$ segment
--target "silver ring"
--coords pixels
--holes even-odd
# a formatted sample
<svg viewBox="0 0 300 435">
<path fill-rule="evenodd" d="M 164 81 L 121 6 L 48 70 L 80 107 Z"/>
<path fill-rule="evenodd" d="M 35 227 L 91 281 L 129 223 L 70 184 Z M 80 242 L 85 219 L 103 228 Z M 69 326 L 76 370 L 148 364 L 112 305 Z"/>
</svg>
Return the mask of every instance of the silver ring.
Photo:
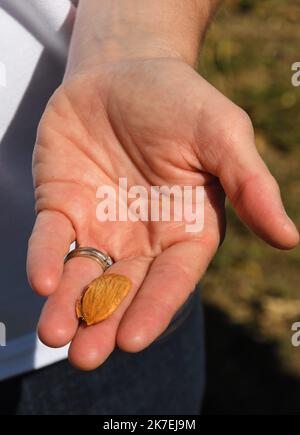
<svg viewBox="0 0 300 435">
<path fill-rule="evenodd" d="M 88 247 L 77 247 L 66 255 L 64 262 L 65 263 L 69 260 L 76 257 L 84 257 L 92 259 L 98 263 L 102 267 L 103 271 L 104 271 L 114 264 L 114 262 L 111 257 L 100 251 L 94 248 Z"/>
</svg>

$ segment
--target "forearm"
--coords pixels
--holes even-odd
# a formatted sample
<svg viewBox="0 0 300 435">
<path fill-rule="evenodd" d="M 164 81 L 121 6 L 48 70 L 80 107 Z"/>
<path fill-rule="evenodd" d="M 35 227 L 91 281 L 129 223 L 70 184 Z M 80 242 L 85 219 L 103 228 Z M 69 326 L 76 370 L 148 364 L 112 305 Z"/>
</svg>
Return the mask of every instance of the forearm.
<svg viewBox="0 0 300 435">
<path fill-rule="evenodd" d="M 200 46 L 208 24 L 220 0 L 80 0 L 69 54 L 68 71 L 81 70 L 91 66 L 96 66 L 102 63 L 131 58 L 166 57 L 180 57 L 193 66 L 196 62 Z"/>
</svg>

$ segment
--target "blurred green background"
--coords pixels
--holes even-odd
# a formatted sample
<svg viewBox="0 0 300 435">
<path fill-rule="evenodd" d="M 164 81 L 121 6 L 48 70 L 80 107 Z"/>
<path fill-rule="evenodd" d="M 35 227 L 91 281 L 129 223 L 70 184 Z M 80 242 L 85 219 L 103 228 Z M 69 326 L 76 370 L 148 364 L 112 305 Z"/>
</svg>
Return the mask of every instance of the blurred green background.
<svg viewBox="0 0 300 435">
<path fill-rule="evenodd" d="M 253 235 L 239 221 L 230 207 L 228 207 L 228 229 L 226 239 L 204 279 L 203 294 L 207 327 L 208 379 L 203 413 L 212 414 L 267 413 L 300 413 L 300 348 L 294 348 L 291 344 L 291 325 L 300 319 L 300 248 L 290 252 L 281 252 L 267 246 Z M 300 89 L 291 85 L 291 65 L 300 59 L 300 0 L 229 0 L 224 2 L 208 33 L 199 68 L 202 75 L 226 95 L 249 113 L 254 124 L 258 149 L 280 184 L 284 201 L 290 215 L 300 228 Z"/>
</svg>

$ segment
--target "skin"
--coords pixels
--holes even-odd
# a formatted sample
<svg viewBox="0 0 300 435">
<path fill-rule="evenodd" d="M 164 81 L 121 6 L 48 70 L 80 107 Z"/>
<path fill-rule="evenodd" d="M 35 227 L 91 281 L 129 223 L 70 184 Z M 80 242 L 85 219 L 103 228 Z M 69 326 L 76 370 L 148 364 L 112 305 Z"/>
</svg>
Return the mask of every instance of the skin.
<svg viewBox="0 0 300 435">
<path fill-rule="evenodd" d="M 150 45 L 148 36 L 128 38 L 128 45 L 113 35 L 90 40 L 85 26 L 87 17 L 95 16 L 95 8 L 87 11 L 83 5 L 75 26 L 66 77 L 47 105 L 39 126 L 33 161 L 37 217 L 28 248 L 28 277 L 33 288 L 40 294 L 49 296 L 42 312 L 38 327 L 39 336 L 47 346 L 60 347 L 71 341 L 69 359 L 78 369 L 91 370 L 102 364 L 116 346 L 130 352 L 140 351 L 153 342 L 167 327 L 174 314 L 186 299 L 206 270 L 224 236 L 225 228 L 224 200 L 226 194 L 242 220 L 261 238 L 277 248 L 288 249 L 295 247 L 299 241 L 298 231 L 284 211 L 278 186 L 256 150 L 252 125 L 247 114 L 224 96 L 196 73 L 193 67 L 197 56 L 197 44 L 187 43 L 187 50 L 178 46 L 170 36 L 157 38 Z M 98 222 L 96 218 L 97 188 L 102 185 L 117 186 L 119 177 L 127 177 L 129 186 L 142 185 L 149 189 L 151 185 L 180 185 L 205 186 L 205 222 L 203 232 L 187 234 L 184 222 Z M 76 300 L 89 282 L 102 272 L 96 262 L 82 258 L 71 259 L 64 267 L 63 258 L 74 238 L 83 246 L 93 246 L 111 255 L 116 262 L 108 272 L 124 274 L 133 281 L 133 289 L 112 316 L 99 324 L 87 327 L 78 324 L 74 309 Z M 98 21 L 112 19 L 115 28 L 122 30 L 126 25 L 117 18 L 106 16 L 110 10 L 105 3 Z M 198 26 L 204 30 L 210 15 L 199 9 Z M 83 31 L 91 51 L 81 53 L 79 40 Z M 145 16 L 148 20 L 143 29 L 152 25 L 145 2 Z M 119 18 L 129 13 L 119 5 Z M 186 35 L 193 42 L 198 34 Z M 166 20 L 169 27 L 162 25 L 160 31 L 173 27 Z M 165 2 L 173 9 L 176 2 Z M 198 2 L 184 2 L 194 7 Z M 130 25 L 123 34 L 130 33 Z M 100 60 L 96 48 L 99 43 Z"/>
</svg>

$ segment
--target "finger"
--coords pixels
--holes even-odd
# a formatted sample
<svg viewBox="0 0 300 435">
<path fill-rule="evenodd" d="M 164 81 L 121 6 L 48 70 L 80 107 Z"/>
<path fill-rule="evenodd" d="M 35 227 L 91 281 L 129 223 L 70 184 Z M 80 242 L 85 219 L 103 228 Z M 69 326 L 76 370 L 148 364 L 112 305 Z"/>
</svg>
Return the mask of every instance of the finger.
<svg viewBox="0 0 300 435">
<path fill-rule="evenodd" d="M 56 291 L 50 295 L 43 308 L 38 325 L 38 333 L 40 338 L 43 343 L 51 347 L 60 347 L 65 345 L 71 341 L 75 334 L 78 327 L 78 320 L 75 311 L 75 305 L 76 301 L 81 295 L 88 283 L 102 274 L 102 268 L 98 263 L 88 258 L 77 257 L 70 260 L 65 264 L 62 278 Z"/>
<path fill-rule="evenodd" d="M 64 257 L 68 251 L 70 245 L 75 238 L 75 233 L 72 225 L 68 218 L 60 212 L 54 211 L 49 211 L 45 210 L 40 212 L 37 216 L 33 231 L 28 243 L 27 268 L 28 279 L 33 289 L 38 293 L 42 295 L 48 295 L 55 291 L 60 281 L 62 275 L 64 262 Z"/>
<path fill-rule="evenodd" d="M 70 361 L 74 366 L 83 370 L 91 370 L 96 368 L 103 363 L 114 349 L 116 341 L 116 335 L 118 327 L 123 315 L 135 296 L 144 279 L 152 259 L 149 257 L 135 257 L 137 258 L 126 260 L 122 260 L 110 267 L 105 273 L 115 273 L 124 275 L 130 278 L 132 282 L 132 288 L 120 305 L 109 318 L 95 325 L 87 326 L 81 324 L 71 344 L 69 351 L 69 357 Z"/>
<path fill-rule="evenodd" d="M 119 326 L 117 337 L 117 343 L 120 348 L 126 351 L 135 352 L 142 350 L 154 341 L 158 336 L 162 334 L 169 324 L 176 312 L 188 297 L 205 271 L 211 259 L 217 248 L 218 243 L 217 240 L 206 240 L 201 241 L 195 241 L 183 242 L 172 246 L 155 259 L 143 284 L 136 297 L 126 312 Z"/>
</svg>

